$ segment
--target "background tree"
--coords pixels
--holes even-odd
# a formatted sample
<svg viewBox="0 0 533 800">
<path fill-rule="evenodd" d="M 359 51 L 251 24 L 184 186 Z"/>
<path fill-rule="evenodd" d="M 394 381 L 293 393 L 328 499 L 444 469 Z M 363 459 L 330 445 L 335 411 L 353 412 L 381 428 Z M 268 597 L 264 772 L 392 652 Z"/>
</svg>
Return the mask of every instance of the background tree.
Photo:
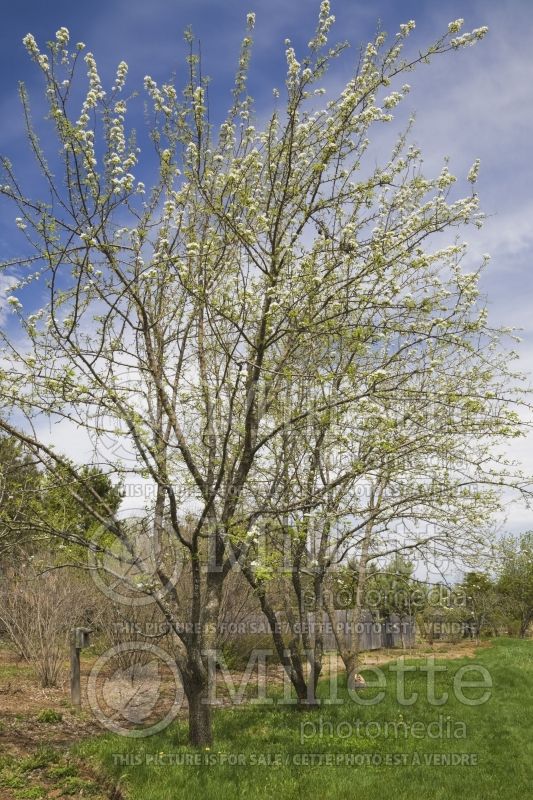
<svg viewBox="0 0 533 800">
<path fill-rule="evenodd" d="M 482 572 L 468 572 L 458 588 L 464 596 L 465 629 L 469 631 L 471 636 L 475 636 L 479 639 L 480 635 L 488 632 L 495 635 L 504 616 L 501 602 L 502 598 L 493 579 L 489 575 Z"/>
<path fill-rule="evenodd" d="M 524 638 L 533 619 L 533 534 L 529 532 L 519 537 L 505 537 L 501 544 L 500 549 L 501 566 L 497 583 L 498 590 L 505 600 L 507 607 L 507 612 L 518 621 L 519 636 Z"/>
<path fill-rule="evenodd" d="M 37 467 L 37 462 L 21 445 L 17 439 L 9 436 L 0 435 L 0 568 L 5 566 L 10 555 L 31 541 L 33 531 L 27 527 L 26 522 L 28 518 L 28 506 L 34 507 L 40 492 L 41 477 Z"/>
</svg>

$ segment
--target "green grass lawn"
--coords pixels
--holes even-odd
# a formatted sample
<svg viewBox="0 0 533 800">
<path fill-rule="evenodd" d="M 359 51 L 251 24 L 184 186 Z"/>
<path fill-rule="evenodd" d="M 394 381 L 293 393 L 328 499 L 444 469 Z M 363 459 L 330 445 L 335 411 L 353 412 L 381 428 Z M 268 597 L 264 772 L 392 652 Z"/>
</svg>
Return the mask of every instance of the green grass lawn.
<svg viewBox="0 0 533 800">
<path fill-rule="evenodd" d="M 393 662 L 382 667 L 388 683 L 382 703 L 363 707 L 349 698 L 344 683 L 338 687 L 342 705 L 326 705 L 317 710 L 301 712 L 280 705 L 217 710 L 215 717 L 215 743 L 209 751 L 193 750 L 186 745 L 186 725 L 178 722 L 151 738 L 136 740 L 110 735 L 84 742 L 77 751 L 118 782 L 127 797 L 136 800 L 267 798 L 300 799 L 384 798 L 430 800 L 461 798 L 485 800 L 529 797 L 533 783 L 533 642 L 500 638 L 491 647 L 478 650 L 475 659 L 436 661 L 447 669 L 435 675 L 436 698 L 447 690 L 449 700 L 438 707 L 427 702 L 427 675 L 419 669 L 425 662 L 417 658 L 405 663 L 418 667 L 405 675 L 405 696 L 416 690 L 419 698 L 411 705 L 399 706 Z M 493 684 L 489 700 L 480 706 L 462 704 L 454 693 L 454 677 L 462 666 L 476 663 L 488 670 Z M 186 758 L 216 762 L 207 765 L 168 763 Z M 480 698 L 483 688 L 464 688 L 465 697 Z M 363 700 L 374 697 L 378 690 L 366 689 L 360 695 Z M 323 697 L 329 693 L 326 681 L 321 687 Z M 463 678 L 480 680 L 472 672 Z M 464 764 L 452 764 L 464 754 Z"/>
</svg>

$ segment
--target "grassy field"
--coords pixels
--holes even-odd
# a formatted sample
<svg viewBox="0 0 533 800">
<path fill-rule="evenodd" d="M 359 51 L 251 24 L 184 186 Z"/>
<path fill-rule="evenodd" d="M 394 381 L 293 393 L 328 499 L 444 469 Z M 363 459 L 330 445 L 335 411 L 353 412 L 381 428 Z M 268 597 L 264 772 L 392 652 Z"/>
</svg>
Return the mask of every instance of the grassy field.
<svg viewBox="0 0 533 800">
<path fill-rule="evenodd" d="M 216 744 L 210 750 L 196 751 L 186 746 L 186 725 L 177 722 L 156 736 L 138 741 L 110 735 L 83 742 L 76 752 L 106 774 L 131 800 L 220 799 L 240 798 L 329 799 L 417 798 L 478 800 L 527 798 L 533 784 L 533 642 L 501 639 L 477 651 L 475 658 L 436 662 L 446 668 L 435 675 L 435 698 L 448 691 L 448 701 L 437 707 L 427 699 L 427 673 L 420 669 L 426 663 L 419 659 L 404 662 L 417 668 L 405 674 L 405 696 L 418 691 L 418 698 L 410 706 L 397 703 L 397 673 L 392 662 L 383 667 L 387 685 L 383 701 L 364 707 L 349 699 L 344 684 L 339 686 L 340 705 L 323 705 L 319 710 L 299 712 L 278 705 L 218 710 L 215 717 Z M 459 668 L 476 663 L 488 671 L 493 684 L 490 698 L 483 705 L 466 705 L 455 695 L 454 686 Z M 483 694 L 483 688 L 465 688 L 463 695 L 474 700 Z M 378 690 L 368 689 L 361 693 L 362 700 L 374 697 Z M 463 679 L 480 680 L 480 676 L 469 672 Z M 323 695 L 327 695 L 327 685 L 322 686 Z"/>
</svg>

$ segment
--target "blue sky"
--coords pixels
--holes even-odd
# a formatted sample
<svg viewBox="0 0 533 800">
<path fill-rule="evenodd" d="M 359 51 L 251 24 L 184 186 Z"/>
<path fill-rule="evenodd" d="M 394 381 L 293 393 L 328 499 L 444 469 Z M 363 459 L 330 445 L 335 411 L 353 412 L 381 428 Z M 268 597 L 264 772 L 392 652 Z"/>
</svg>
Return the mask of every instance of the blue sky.
<svg viewBox="0 0 533 800">
<path fill-rule="evenodd" d="M 423 46 L 444 31 L 451 20 L 464 16 L 466 30 L 488 24 L 489 36 L 477 46 L 442 58 L 407 79 L 413 88 L 407 102 L 408 110 L 418 112 L 413 137 L 423 150 L 428 171 L 438 170 L 445 155 L 450 157 L 450 171 L 464 177 L 476 156 L 482 160 L 478 189 L 484 210 L 490 216 L 482 232 L 469 234 L 473 258 L 488 251 L 493 259 L 483 283 L 494 322 L 523 328 L 520 365 L 527 373 L 533 373 L 533 322 L 530 314 L 533 285 L 533 57 L 533 1 L 527 0 L 332 0 L 332 10 L 337 18 L 332 39 L 347 39 L 353 44 L 332 73 L 330 80 L 345 83 L 357 58 L 358 46 L 372 36 L 380 19 L 384 29 L 394 34 L 399 24 L 415 18 L 417 25 L 411 47 Z M 183 29 L 190 23 L 201 41 L 205 72 L 212 77 L 210 96 L 213 116 L 222 115 L 230 102 L 231 81 L 247 11 L 257 12 L 251 91 L 257 97 L 259 113 L 271 100 L 271 87 L 283 85 L 284 39 L 290 37 L 298 55 L 314 29 L 320 0 L 93 0 L 88 4 L 65 0 L 22 0 L 3 4 L 0 37 L 0 153 L 8 156 L 31 184 L 31 173 L 23 138 L 22 118 L 17 96 L 17 81 L 24 80 L 37 100 L 40 87 L 39 74 L 20 41 L 28 31 L 41 43 L 51 38 L 61 25 L 68 27 L 73 41 L 84 41 L 94 53 L 105 82 L 112 79 L 117 63 L 123 58 L 130 66 L 128 86 L 142 88 L 142 77 L 148 73 L 160 80 L 184 71 Z M 17 252 L 20 235 L 14 224 L 13 211 L 0 204 L 0 240 L 3 256 Z M 513 451 L 533 472 L 532 440 L 518 444 Z M 510 511 L 510 529 L 519 530 L 531 526 L 526 510 Z M 10 325 L 12 318 L 5 307 L 5 278 L 0 277 L 0 324 Z M 35 118 L 42 107 L 36 101 Z"/>
</svg>

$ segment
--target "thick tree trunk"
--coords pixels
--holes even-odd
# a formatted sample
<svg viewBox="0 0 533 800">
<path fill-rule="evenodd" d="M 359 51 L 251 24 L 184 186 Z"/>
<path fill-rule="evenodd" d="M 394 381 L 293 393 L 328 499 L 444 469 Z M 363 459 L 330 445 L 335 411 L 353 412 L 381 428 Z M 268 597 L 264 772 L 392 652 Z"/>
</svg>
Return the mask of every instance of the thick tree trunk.
<svg viewBox="0 0 533 800">
<path fill-rule="evenodd" d="M 208 692 L 207 687 L 191 687 L 187 693 L 189 708 L 189 743 L 195 747 L 204 747 L 209 746 L 213 743 L 212 722 L 212 710 L 209 704 Z"/>
<path fill-rule="evenodd" d="M 208 747 L 213 743 L 212 720 L 212 710 L 210 692 L 210 683 L 215 677 L 210 673 L 208 659 L 216 655 L 217 637 L 217 626 L 225 575 L 222 565 L 223 546 L 219 530 L 212 536 L 209 541 L 209 561 L 205 589 L 202 585 L 198 564 L 194 564 L 193 585 L 193 610 L 192 617 L 196 625 L 201 626 L 201 633 L 190 642 L 183 676 L 185 692 L 187 696 L 189 709 L 189 743 L 196 747 Z"/>
</svg>

